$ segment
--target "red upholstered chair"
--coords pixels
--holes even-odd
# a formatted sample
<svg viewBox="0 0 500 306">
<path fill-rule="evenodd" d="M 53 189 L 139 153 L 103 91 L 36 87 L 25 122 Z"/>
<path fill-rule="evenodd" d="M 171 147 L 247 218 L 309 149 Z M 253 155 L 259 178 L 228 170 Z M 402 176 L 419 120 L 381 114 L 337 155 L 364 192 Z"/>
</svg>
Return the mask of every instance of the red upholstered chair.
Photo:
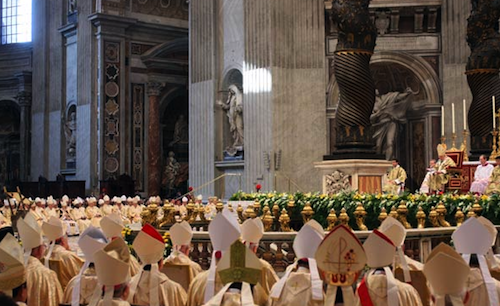
<svg viewBox="0 0 500 306">
<path fill-rule="evenodd" d="M 462 172 L 462 166 L 464 158 L 464 151 L 458 150 L 451 150 L 446 152 L 446 155 L 450 157 L 455 163 L 457 167 L 449 167 L 447 170 L 450 176 L 448 182 L 446 186 L 446 190 L 451 190 L 449 191 L 458 190 L 462 190 L 462 183 L 463 179 Z"/>
</svg>

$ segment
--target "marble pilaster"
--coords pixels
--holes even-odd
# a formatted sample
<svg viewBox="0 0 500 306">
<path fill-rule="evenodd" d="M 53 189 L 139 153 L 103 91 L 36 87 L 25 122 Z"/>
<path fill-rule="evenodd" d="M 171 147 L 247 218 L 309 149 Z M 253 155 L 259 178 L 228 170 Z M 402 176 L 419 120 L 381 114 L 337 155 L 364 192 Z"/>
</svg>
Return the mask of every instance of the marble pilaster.
<svg viewBox="0 0 500 306">
<path fill-rule="evenodd" d="M 190 35 L 189 112 L 189 169 L 190 185 L 196 188 L 214 179 L 216 175 L 214 163 L 216 159 L 216 154 L 222 154 L 222 152 L 216 152 L 214 141 L 215 137 L 214 128 L 215 123 L 214 108 L 217 89 L 215 77 L 215 65 L 216 43 L 219 39 L 215 30 L 217 17 L 216 0 L 191 0 L 189 4 L 190 14 Z M 216 194 L 214 184 L 209 184 L 199 191 L 205 197 Z"/>
<path fill-rule="evenodd" d="M 148 82 L 147 92 L 149 100 L 148 141 L 148 194 L 154 196 L 160 194 L 161 175 L 160 154 L 161 150 L 160 149 L 161 142 L 160 137 L 160 127 L 159 104 L 159 97 L 165 85 L 158 82 Z"/>
<path fill-rule="evenodd" d="M 16 97 L 18 101 L 21 110 L 20 115 L 20 180 L 26 180 L 28 176 L 29 163 L 31 148 L 31 111 L 32 95 L 31 91 L 20 91 Z"/>
<path fill-rule="evenodd" d="M 461 143 L 463 139 L 462 132 L 464 128 L 462 119 L 463 113 L 462 101 L 466 98 L 467 104 L 467 110 L 470 106 L 472 99 L 472 95 L 469 88 L 465 73 L 465 68 L 470 51 L 466 41 L 467 19 L 470 14 L 470 0 L 443 0 L 441 12 L 442 16 L 442 70 L 443 74 L 442 78 L 443 90 L 443 104 L 445 108 L 445 118 L 451 119 L 451 103 L 455 103 L 456 129 L 458 135 L 457 139 L 457 143 Z M 451 147 L 451 135 L 452 129 L 451 120 L 445 120 L 445 131 L 448 146 Z"/>
</svg>

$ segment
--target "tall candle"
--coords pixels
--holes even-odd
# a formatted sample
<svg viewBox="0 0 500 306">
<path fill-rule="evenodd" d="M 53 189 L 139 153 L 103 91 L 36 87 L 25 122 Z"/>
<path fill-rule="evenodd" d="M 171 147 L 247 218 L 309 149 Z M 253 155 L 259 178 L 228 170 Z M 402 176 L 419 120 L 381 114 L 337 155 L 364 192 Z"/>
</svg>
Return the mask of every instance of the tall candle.
<svg viewBox="0 0 500 306">
<path fill-rule="evenodd" d="M 495 100 L 495 96 L 492 96 L 492 102 L 493 118 L 493 130 L 497 129 L 496 128 L 496 111 Z"/>
<path fill-rule="evenodd" d="M 445 134 L 444 127 L 444 106 L 441 106 L 441 136 L 443 136 L 443 138 Z"/>
<path fill-rule="evenodd" d="M 463 99 L 463 127 L 464 131 L 467 130 L 466 113 L 466 99 Z"/>
<path fill-rule="evenodd" d="M 453 102 L 452 105 L 452 133 L 455 134 L 455 107 Z"/>
</svg>

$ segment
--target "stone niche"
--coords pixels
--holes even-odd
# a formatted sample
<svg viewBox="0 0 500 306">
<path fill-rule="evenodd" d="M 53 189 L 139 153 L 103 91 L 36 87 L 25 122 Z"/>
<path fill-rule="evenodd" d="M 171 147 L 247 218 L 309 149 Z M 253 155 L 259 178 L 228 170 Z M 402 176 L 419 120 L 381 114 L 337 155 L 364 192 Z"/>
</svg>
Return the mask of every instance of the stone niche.
<svg viewBox="0 0 500 306">
<path fill-rule="evenodd" d="M 228 198 L 237 191 L 242 189 L 242 182 L 244 174 L 244 138 L 237 135 L 238 131 L 235 131 L 236 125 L 242 122 L 235 122 L 237 114 L 234 114 L 238 103 L 244 103 L 243 98 L 243 77 L 241 72 L 237 69 L 233 69 L 228 71 L 223 80 L 215 107 L 217 121 L 216 126 L 217 150 L 221 153 L 217 154 L 220 158 L 215 163 L 216 168 L 221 175 L 225 175 L 218 184 L 218 189 L 223 198 Z M 243 119 L 243 112 L 240 119 Z M 244 130 L 240 130 L 242 135 Z M 244 121 L 242 126 L 244 127 Z"/>
</svg>

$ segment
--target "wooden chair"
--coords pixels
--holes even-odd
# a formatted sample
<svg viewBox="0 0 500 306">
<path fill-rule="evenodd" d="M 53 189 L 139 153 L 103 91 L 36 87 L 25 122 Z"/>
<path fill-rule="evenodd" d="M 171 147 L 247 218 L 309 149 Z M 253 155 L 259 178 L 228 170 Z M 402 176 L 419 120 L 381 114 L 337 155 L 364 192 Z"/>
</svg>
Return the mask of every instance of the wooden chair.
<svg viewBox="0 0 500 306">
<path fill-rule="evenodd" d="M 462 167 L 464 158 L 464 151 L 458 150 L 451 150 L 446 152 L 446 155 L 452 159 L 455 163 L 457 167 L 449 167 L 447 170 L 449 174 L 449 178 L 448 182 L 445 187 L 447 191 L 462 190 L 463 175 L 463 171 Z"/>
</svg>

